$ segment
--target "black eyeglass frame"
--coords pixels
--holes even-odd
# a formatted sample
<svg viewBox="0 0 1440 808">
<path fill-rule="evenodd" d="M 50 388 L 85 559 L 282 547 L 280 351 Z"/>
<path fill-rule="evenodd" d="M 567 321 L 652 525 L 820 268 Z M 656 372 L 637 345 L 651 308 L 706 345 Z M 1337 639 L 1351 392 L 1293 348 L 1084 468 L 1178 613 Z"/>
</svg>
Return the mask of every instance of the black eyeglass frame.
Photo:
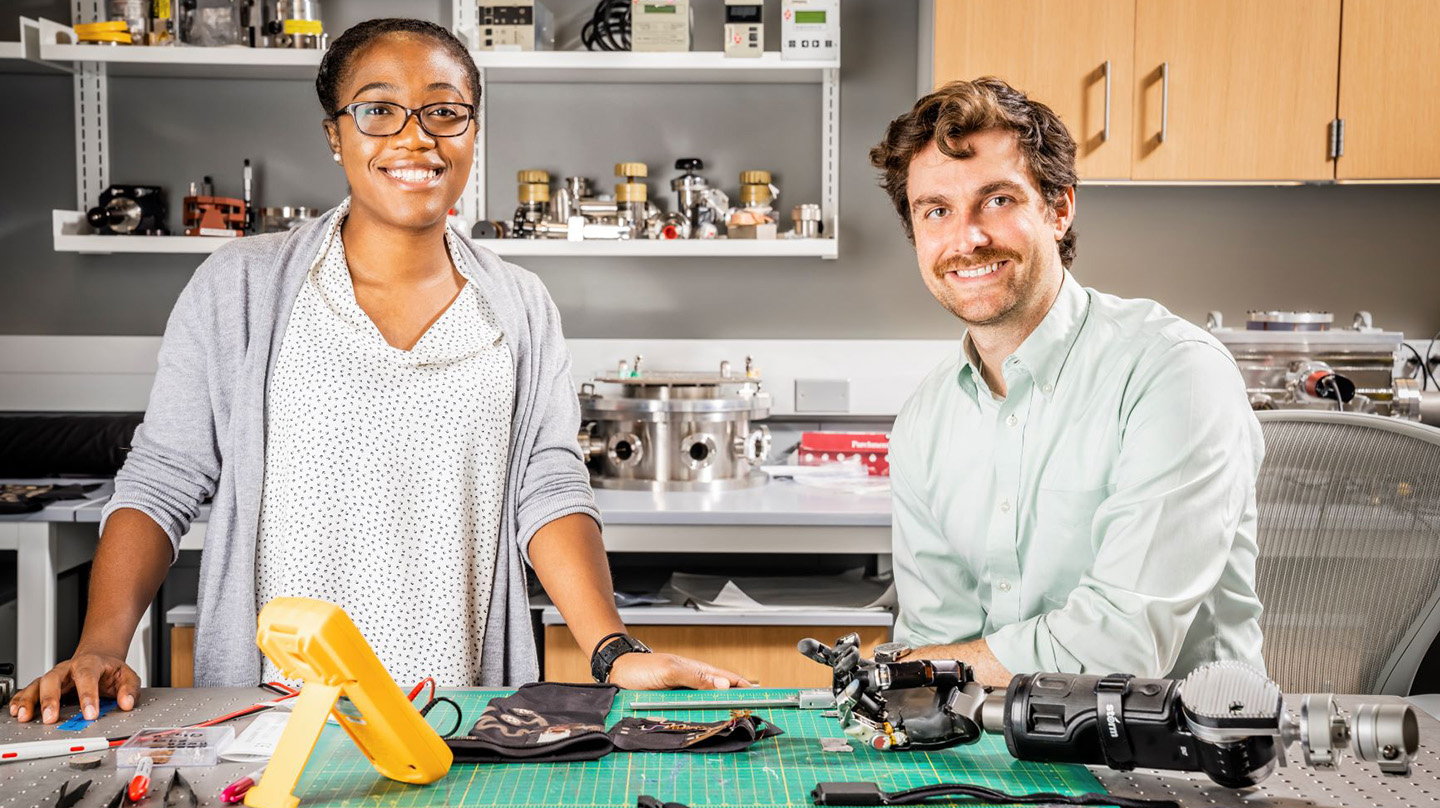
<svg viewBox="0 0 1440 808">
<path fill-rule="evenodd" d="M 442 138 L 462 136 L 470 131 L 476 120 L 477 106 L 463 102 L 436 102 L 412 109 L 395 102 L 381 101 L 365 101 L 348 104 L 335 111 L 331 117 L 337 121 L 343 115 L 349 114 L 355 122 L 357 131 L 371 137 L 392 137 L 404 131 L 411 117 L 415 117 L 420 128 L 431 137 Z M 382 104 L 400 109 L 405 111 L 405 118 L 393 134 L 376 135 L 365 132 L 354 114 L 354 109 L 360 106 Z M 469 113 L 466 128 L 453 134 L 439 134 L 434 132 L 425 124 L 422 113 L 426 110 L 438 106 L 464 107 Z"/>
</svg>

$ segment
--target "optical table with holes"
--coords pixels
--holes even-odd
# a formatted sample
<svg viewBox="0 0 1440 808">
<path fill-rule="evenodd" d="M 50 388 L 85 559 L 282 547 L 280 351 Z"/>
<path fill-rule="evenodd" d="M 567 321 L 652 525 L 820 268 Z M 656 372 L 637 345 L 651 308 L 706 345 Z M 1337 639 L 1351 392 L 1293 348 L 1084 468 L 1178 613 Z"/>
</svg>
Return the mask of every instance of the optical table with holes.
<svg viewBox="0 0 1440 808">
<path fill-rule="evenodd" d="M 405 785 L 381 778 L 337 726 L 326 727 L 296 791 L 301 807 L 333 806 L 565 806 L 630 808 L 643 793 L 667 802 L 722 808 L 811 805 L 810 790 L 820 781 L 870 781 L 889 792 L 939 782 L 970 782 L 1015 793 L 1041 791 L 1076 793 L 1106 790 L 1118 796 L 1173 800 L 1184 806 L 1284 807 L 1440 806 L 1439 721 L 1420 713 L 1421 746 L 1409 778 L 1387 776 L 1349 757 L 1333 772 L 1313 772 L 1294 766 L 1283 768 L 1254 790 L 1240 792 L 1219 788 L 1202 775 L 1139 771 L 1126 773 L 1097 768 L 1016 762 L 1006 754 L 1003 739 L 991 735 L 979 744 L 929 753 L 882 753 L 854 744 L 851 752 L 822 751 L 819 737 L 842 737 L 837 721 L 816 710 L 771 709 L 757 711 L 786 732 L 738 754 L 620 753 L 586 763 L 455 765 L 447 777 L 427 787 Z M 145 727 L 171 727 L 199 722 L 274 697 L 263 689 L 145 689 L 134 712 L 113 711 L 77 733 L 17 721 L 0 711 L 0 743 L 100 735 L 121 736 Z M 130 772 L 116 769 L 112 751 L 98 769 L 75 771 L 61 758 L 0 764 L 0 808 L 29 808 L 47 803 L 66 780 L 94 780 L 79 807 L 107 805 Z M 204 805 L 219 805 L 218 793 L 227 785 L 254 770 L 258 764 L 223 763 L 214 767 L 183 769 Z M 487 701 L 503 690 L 441 691 L 462 705 L 464 730 L 473 724 Z M 735 695 L 735 691 L 645 693 L 642 697 L 692 701 Z M 724 710 L 666 711 L 671 719 L 711 721 L 725 717 Z M 171 770 L 158 768 L 147 804 L 159 806 Z M 631 714 L 625 705 L 638 694 L 622 691 L 607 724 Z M 440 707 L 428 719 L 442 730 L 453 722 L 453 714 Z M 766 698 L 788 695 L 794 691 L 760 690 L 745 693 Z M 79 712 L 74 704 L 62 708 L 62 721 Z M 233 722 L 237 735 L 254 718 Z"/>
</svg>

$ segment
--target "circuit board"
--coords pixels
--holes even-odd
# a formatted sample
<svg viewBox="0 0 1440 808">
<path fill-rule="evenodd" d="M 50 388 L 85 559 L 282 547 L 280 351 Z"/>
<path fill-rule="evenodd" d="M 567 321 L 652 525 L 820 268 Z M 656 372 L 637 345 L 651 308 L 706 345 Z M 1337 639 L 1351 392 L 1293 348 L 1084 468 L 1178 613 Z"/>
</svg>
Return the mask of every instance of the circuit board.
<svg viewBox="0 0 1440 808">
<path fill-rule="evenodd" d="M 425 788 L 401 784 L 381 778 L 338 727 L 326 727 L 295 793 L 303 806 L 406 807 L 417 806 L 564 806 L 633 808 L 640 794 L 693 807 L 725 808 L 814 805 L 809 793 L 818 782 L 866 781 L 891 791 L 944 782 L 973 783 L 1012 793 L 1050 792 L 1072 794 L 1104 790 L 1086 767 L 1017 762 L 1008 755 L 1002 737 L 988 736 L 977 744 L 934 752 L 881 753 L 852 742 L 853 752 L 822 751 L 820 737 L 843 737 L 838 721 L 819 710 L 780 708 L 755 711 L 786 733 L 760 742 L 745 752 L 728 754 L 663 753 L 614 753 L 597 761 L 579 763 L 455 765 L 444 779 Z M 605 725 L 610 726 L 624 716 L 639 715 L 624 708 L 632 699 L 691 701 L 736 697 L 737 691 L 682 691 L 641 693 L 621 691 Z M 475 723 L 489 699 L 508 691 L 446 691 L 463 708 L 462 733 Z M 665 718 L 690 721 L 718 721 L 728 714 L 720 709 L 664 710 Z M 779 698 L 795 694 L 789 690 L 745 690 L 744 697 Z M 449 725 L 453 719 L 441 705 L 430 716 L 433 725 Z"/>
</svg>

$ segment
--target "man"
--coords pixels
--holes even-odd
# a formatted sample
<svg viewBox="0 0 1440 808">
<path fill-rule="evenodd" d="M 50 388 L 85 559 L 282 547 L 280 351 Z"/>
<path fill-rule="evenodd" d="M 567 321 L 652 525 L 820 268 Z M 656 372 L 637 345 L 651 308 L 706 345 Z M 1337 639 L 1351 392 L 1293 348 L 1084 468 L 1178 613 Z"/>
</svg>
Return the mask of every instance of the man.
<svg viewBox="0 0 1440 808">
<path fill-rule="evenodd" d="M 1214 338 L 1151 301 L 1122 299 L 1081 287 L 1068 270 L 1075 256 L 1075 143 L 1055 113 L 995 78 L 947 84 L 892 122 L 871 157 L 915 247 L 922 278 L 935 298 L 968 327 L 960 349 L 927 377 L 899 414 L 892 436 L 890 459 L 894 501 L 894 559 L 900 609 L 895 638 L 925 657 L 965 659 L 984 684 L 1005 685 L 1013 674 L 1039 671 L 1181 677 L 1204 662 L 1230 658 L 1264 669 L 1255 589 L 1256 535 L 1255 478 L 1264 453 L 1261 434 L 1233 359 Z"/>
</svg>

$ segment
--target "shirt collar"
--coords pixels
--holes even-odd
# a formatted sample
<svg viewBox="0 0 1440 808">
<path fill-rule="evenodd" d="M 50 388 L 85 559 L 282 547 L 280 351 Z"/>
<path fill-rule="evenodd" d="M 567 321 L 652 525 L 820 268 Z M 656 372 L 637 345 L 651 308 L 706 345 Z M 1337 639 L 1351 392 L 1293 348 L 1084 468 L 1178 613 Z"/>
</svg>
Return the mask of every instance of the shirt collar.
<svg viewBox="0 0 1440 808">
<path fill-rule="evenodd" d="M 1064 276 L 1056 300 L 1041 322 L 1022 343 L 1014 355 L 1020 365 L 1034 378 L 1042 393 L 1049 395 L 1054 391 L 1065 363 L 1088 316 L 1090 301 L 1089 293 L 1076 281 L 1068 270 L 1064 270 Z M 963 389 L 972 390 L 974 395 L 989 394 L 989 390 L 980 371 L 980 359 L 967 330 L 962 342 L 962 357 L 964 362 L 960 370 L 958 380 Z"/>
</svg>

